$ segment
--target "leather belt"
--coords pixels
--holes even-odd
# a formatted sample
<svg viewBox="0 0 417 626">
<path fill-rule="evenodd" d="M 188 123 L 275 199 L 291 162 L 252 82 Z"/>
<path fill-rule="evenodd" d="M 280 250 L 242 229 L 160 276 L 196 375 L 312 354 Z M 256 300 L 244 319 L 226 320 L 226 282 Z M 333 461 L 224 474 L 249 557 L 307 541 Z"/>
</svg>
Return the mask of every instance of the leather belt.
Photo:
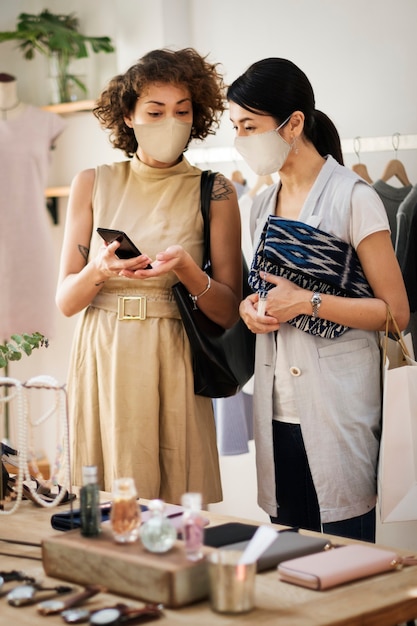
<svg viewBox="0 0 417 626">
<path fill-rule="evenodd" d="M 143 295 L 135 294 L 124 294 L 98 293 L 89 306 L 96 308 L 116 313 L 118 321 L 135 320 L 142 321 L 148 318 L 165 318 L 182 319 L 172 293 L 165 292 L 161 292 L 156 294 Z"/>
</svg>

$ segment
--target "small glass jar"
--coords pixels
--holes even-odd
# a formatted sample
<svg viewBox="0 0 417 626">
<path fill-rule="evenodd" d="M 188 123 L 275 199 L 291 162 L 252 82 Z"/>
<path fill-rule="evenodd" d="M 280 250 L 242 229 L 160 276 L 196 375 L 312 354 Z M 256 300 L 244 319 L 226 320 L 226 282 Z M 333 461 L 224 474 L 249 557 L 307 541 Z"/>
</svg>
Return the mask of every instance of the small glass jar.
<svg viewBox="0 0 417 626">
<path fill-rule="evenodd" d="M 145 548 L 151 552 L 158 553 L 164 553 L 171 549 L 177 537 L 177 533 L 174 527 L 164 514 L 165 503 L 161 499 L 150 500 L 148 505 L 151 515 L 147 521 L 143 523 L 140 529 L 140 537 Z"/>
<path fill-rule="evenodd" d="M 139 535 L 139 528 L 141 520 L 141 516 L 140 509 L 137 498 L 137 493 L 134 482 L 132 478 L 119 478 L 114 481 L 110 519 L 113 536 L 117 543 L 130 543 L 136 541 Z"/>
</svg>

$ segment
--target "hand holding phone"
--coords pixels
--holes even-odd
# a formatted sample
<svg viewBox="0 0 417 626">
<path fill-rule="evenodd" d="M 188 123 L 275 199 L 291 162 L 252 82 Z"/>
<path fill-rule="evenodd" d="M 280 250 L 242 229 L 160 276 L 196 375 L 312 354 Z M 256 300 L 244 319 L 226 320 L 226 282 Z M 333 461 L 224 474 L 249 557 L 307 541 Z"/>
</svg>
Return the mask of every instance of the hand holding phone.
<svg viewBox="0 0 417 626">
<path fill-rule="evenodd" d="M 120 244 L 119 248 L 115 252 L 116 256 L 121 259 L 130 259 L 141 255 L 142 253 L 130 239 L 125 232 L 115 229 L 97 228 L 97 231 L 104 240 L 109 244 L 117 240 Z M 152 267 L 149 263 L 144 269 L 152 269 Z"/>
</svg>

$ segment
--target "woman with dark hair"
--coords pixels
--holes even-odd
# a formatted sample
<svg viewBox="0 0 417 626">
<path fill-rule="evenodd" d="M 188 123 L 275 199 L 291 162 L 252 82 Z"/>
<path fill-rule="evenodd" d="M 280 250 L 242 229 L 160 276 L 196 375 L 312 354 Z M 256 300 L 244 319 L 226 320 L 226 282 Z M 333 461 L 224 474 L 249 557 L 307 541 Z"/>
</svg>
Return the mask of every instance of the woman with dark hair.
<svg viewBox="0 0 417 626">
<path fill-rule="evenodd" d="M 242 301 L 239 312 L 247 325 L 257 336 L 254 394 L 254 410 L 259 504 L 275 522 L 375 542 L 376 473 L 380 436 L 381 408 L 379 330 L 384 330 L 388 304 L 401 329 L 406 327 L 409 316 L 408 299 L 392 245 L 386 212 L 376 192 L 356 174 L 344 167 L 339 134 L 328 116 L 316 109 L 313 90 L 308 78 L 294 63 L 282 58 L 268 58 L 255 63 L 230 85 L 227 95 L 230 117 L 236 131 L 235 148 L 259 176 L 278 172 L 280 181 L 255 198 L 252 212 L 252 235 L 256 250 L 251 275 L 252 284 L 259 291 Z M 291 270 L 283 269 L 284 244 L 291 254 Z M 349 284 L 340 285 L 346 276 L 353 276 Z"/>
<path fill-rule="evenodd" d="M 237 321 L 241 290 L 240 220 L 236 194 L 232 183 L 217 173 L 212 193 L 210 211 L 212 278 L 201 269 L 203 250 L 203 220 L 200 207 L 201 170 L 191 165 L 183 155 L 191 139 L 203 139 L 215 130 L 224 108 L 224 87 L 216 66 L 192 49 L 175 50 L 152 50 L 124 73 L 112 79 L 98 100 L 94 113 L 109 133 L 113 146 L 124 151 L 128 159 L 81 172 L 72 181 L 57 294 L 57 306 L 68 316 L 81 312 L 74 340 L 68 378 L 68 397 L 70 418 L 73 482 L 80 485 L 82 465 L 97 465 L 100 486 L 109 492 L 116 477 L 133 476 L 140 498 L 158 498 L 178 504 L 184 491 L 201 492 L 205 504 L 222 500 L 212 400 L 195 395 L 190 347 L 171 288 L 178 280 L 184 284 L 198 307 L 210 318 L 227 329 Z M 119 240 L 105 245 L 96 231 L 97 227 L 124 230 L 144 253 L 129 259 L 118 258 Z"/>
</svg>

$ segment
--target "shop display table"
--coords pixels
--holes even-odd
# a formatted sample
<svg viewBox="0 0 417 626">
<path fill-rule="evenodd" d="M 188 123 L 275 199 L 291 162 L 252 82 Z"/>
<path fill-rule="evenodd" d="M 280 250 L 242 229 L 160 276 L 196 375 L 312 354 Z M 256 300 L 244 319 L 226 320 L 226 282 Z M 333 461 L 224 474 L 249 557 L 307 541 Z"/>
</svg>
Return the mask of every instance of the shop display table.
<svg viewBox="0 0 417 626">
<path fill-rule="evenodd" d="M 314 591 L 279 581 L 276 569 L 256 575 L 255 609 L 249 613 L 236 615 L 220 615 L 212 611 L 207 600 L 197 602 L 178 609 L 164 608 L 164 617 L 156 622 L 162 626 L 229 626 L 239 624 L 255 624 L 261 626 L 395 626 L 417 618 L 417 564 L 399 570 L 382 574 L 326 591 Z M 51 515 L 58 510 L 39 508 L 26 500 L 13 515 L 0 515 L 0 571 L 19 570 L 45 582 L 62 585 L 62 580 L 54 580 L 45 576 L 40 547 L 41 541 L 61 533 L 52 529 L 50 522 Z M 5 625 L 17 623 L 21 626 L 55 626 L 65 624 L 59 615 L 44 617 L 38 614 L 35 606 L 17 607 L 9 606 L 5 597 L 0 597 L 0 623 Z M 91 611 L 120 602 L 139 607 L 143 605 L 139 600 L 106 593 L 90 599 L 86 605 Z M 232 521 L 257 524 L 250 521 L 207 513 L 211 526 Z M 335 544 L 352 543 L 342 538 L 329 536 L 329 540 Z M 68 505 L 59 507 L 60 512 L 69 509 Z M 313 536 L 318 534 L 305 531 L 299 531 Z M 79 591 L 80 585 L 71 585 Z M 405 551 L 395 550 L 405 556 Z M 80 505 L 77 499 L 74 506 Z"/>
</svg>

